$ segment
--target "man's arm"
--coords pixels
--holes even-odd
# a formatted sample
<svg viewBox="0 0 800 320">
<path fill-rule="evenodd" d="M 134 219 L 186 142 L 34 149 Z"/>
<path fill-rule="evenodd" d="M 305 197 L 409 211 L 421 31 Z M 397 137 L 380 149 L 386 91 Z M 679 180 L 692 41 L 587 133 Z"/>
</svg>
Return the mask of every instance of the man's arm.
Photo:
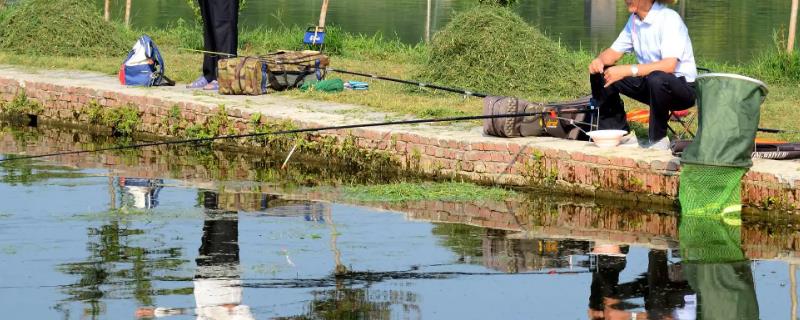
<svg viewBox="0 0 800 320">
<path fill-rule="evenodd" d="M 606 87 L 626 77 L 635 76 L 639 76 L 641 77 L 646 76 L 655 71 L 662 71 L 666 73 L 674 73 L 678 63 L 678 58 L 665 58 L 665 59 L 655 62 L 647 64 L 639 64 L 635 65 L 638 72 L 634 73 L 633 65 L 621 65 L 608 68 L 604 73 L 604 77 L 606 81 Z"/>
<path fill-rule="evenodd" d="M 603 73 L 606 66 L 611 66 L 621 59 L 624 54 L 623 52 L 618 52 L 611 48 L 607 48 L 599 54 L 597 58 L 592 61 L 589 66 L 589 71 L 591 74 L 598 73 Z"/>
</svg>

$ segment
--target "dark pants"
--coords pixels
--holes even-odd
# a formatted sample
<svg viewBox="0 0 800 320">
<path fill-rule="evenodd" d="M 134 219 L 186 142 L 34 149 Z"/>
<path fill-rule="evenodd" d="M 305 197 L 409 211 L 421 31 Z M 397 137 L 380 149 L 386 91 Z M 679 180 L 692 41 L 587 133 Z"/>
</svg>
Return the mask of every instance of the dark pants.
<svg viewBox="0 0 800 320">
<path fill-rule="evenodd" d="M 199 5 L 203 21 L 204 37 L 204 50 L 214 52 L 228 53 L 236 55 L 238 43 L 238 22 L 239 0 L 198 0 Z M 217 79 L 217 63 L 220 57 L 216 55 L 205 54 L 203 64 L 203 75 L 209 82 Z"/>
<path fill-rule="evenodd" d="M 687 83 L 684 77 L 680 77 L 660 71 L 656 71 L 644 77 L 628 77 L 614 83 L 610 87 L 604 88 L 605 81 L 602 74 L 591 74 L 590 79 L 592 90 L 592 95 L 599 110 L 599 129 L 616 129 L 629 130 L 623 103 L 620 93 L 650 106 L 649 127 L 649 141 L 654 142 L 666 137 L 670 111 L 684 110 L 694 105 L 696 97 L 694 83 Z"/>
</svg>

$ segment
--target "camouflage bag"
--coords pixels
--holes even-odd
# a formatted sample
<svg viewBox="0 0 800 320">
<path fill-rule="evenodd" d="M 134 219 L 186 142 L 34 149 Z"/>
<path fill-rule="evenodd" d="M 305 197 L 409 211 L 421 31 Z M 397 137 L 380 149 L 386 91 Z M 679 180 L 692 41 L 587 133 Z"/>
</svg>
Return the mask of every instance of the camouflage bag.
<svg viewBox="0 0 800 320">
<path fill-rule="evenodd" d="M 267 54 L 260 57 L 267 65 L 269 80 L 269 88 L 278 91 L 301 87 L 304 83 L 307 77 L 313 76 L 317 80 L 323 80 L 326 73 L 326 69 L 329 64 L 329 57 L 319 51 L 305 50 L 303 51 L 280 51 Z"/>
<path fill-rule="evenodd" d="M 268 73 L 266 64 L 257 57 L 236 57 L 238 58 L 221 59 L 218 63 L 218 73 L 219 93 L 227 95 L 260 95 L 266 93 Z"/>
<path fill-rule="evenodd" d="M 520 116 L 483 119 L 483 130 L 486 135 L 508 138 L 514 137 L 547 136 L 575 140 L 587 140 L 587 136 L 582 132 L 591 130 L 589 127 L 593 121 L 590 97 L 586 97 L 572 101 L 545 104 L 531 102 L 513 97 L 489 96 L 484 98 L 483 115 L 530 114 L 526 116 Z"/>
</svg>

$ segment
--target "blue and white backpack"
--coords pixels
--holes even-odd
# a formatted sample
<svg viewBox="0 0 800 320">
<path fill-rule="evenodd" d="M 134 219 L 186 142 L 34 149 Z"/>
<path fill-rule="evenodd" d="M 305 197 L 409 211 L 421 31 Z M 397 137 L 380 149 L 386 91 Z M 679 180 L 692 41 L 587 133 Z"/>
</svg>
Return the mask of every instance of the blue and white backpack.
<svg viewBox="0 0 800 320">
<path fill-rule="evenodd" d="M 158 48 L 151 38 L 146 35 L 142 35 L 135 44 L 120 67 L 119 78 L 121 84 L 131 86 L 172 86 L 176 83 L 165 76 L 165 66 L 164 61 Z"/>
</svg>

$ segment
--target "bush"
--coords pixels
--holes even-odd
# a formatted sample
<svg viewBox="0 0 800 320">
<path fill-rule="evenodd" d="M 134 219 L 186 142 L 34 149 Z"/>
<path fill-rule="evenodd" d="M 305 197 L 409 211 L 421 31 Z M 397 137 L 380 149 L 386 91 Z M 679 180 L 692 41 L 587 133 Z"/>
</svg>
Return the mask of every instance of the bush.
<svg viewBox="0 0 800 320">
<path fill-rule="evenodd" d="M 68 56 L 106 56 L 115 51 L 123 55 L 132 41 L 122 27 L 104 21 L 100 14 L 90 2 L 79 0 L 28 0 L 15 5 L 13 9 L 3 10 L 8 11 L 4 18 L 0 18 L 0 46 L 13 52 L 22 54 Z"/>
<path fill-rule="evenodd" d="M 496 95 L 513 95 L 532 98 L 551 97 L 565 98 L 588 94 L 588 83 L 585 67 L 586 61 L 547 37 L 524 21 L 516 14 L 505 7 L 481 5 L 457 15 L 449 24 L 435 35 L 430 47 L 428 59 L 418 73 L 420 78 L 442 85 L 454 86 Z"/>
</svg>

